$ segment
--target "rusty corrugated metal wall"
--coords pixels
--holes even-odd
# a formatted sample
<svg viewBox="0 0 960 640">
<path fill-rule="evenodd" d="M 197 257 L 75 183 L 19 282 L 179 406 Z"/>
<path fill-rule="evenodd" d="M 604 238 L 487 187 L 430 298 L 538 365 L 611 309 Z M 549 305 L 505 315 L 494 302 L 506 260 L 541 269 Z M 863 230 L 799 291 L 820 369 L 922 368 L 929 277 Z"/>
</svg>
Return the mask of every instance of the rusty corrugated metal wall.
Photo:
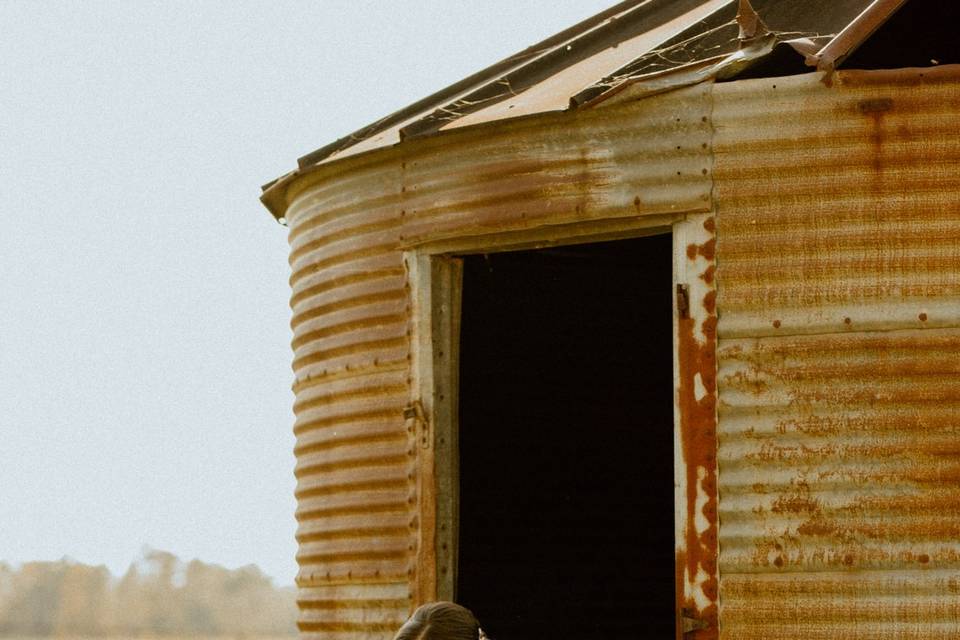
<svg viewBox="0 0 960 640">
<path fill-rule="evenodd" d="M 730 639 L 865 640 L 960 637 L 960 281 L 960 75 L 955 68 L 872 73 L 846 72 L 832 77 L 832 87 L 812 76 L 729 83 L 715 87 L 715 195 L 718 206 L 719 410 L 721 637 Z"/>
<path fill-rule="evenodd" d="M 723 638 L 886 639 L 960 636 L 960 458 L 957 454 L 960 291 L 960 111 L 959 72 L 955 67 L 939 70 L 836 74 L 829 85 L 816 76 L 703 85 L 633 102 L 625 92 L 623 102 L 580 113 L 552 115 L 453 132 L 318 168 L 288 186 L 294 326 L 301 628 L 305 638 L 390 638 L 415 602 L 433 596 L 419 568 L 434 557 L 422 540 L 419 451 L 403 409 L 414 400 L 411 282 L 402 252 L 421 243 L 590 221 L 598 232 L 631 224 L 638 215 L 669 222 L 685 214 L 710 234 L 703 244 L 713 260 L 709 211 L 716 206 L 717 262 L 720 624 Z M 703 612 L 714 611 L 713 564 L 704 558 L 682 591 Z M 691 515 L 715 532 L 716 512 Z M 710 284 L 711 268 L 690 278 Z"/>
<path fill-rule="evenodd" d="M 412 368 L 412 301 L 403 250 L 424 241 L 527 229 L 550 224 L 656 217 L 664 225 L 683 213 L 709 210 L 711 184 L 708 173 L 709 87 L 700 85 L 656 100 L 578 114 L 562 114 L 534 122 L 521 121 L 419 141 L 370 157 L 352 159 L 301 179 L 287 213 L 290 229 L 294 347 L 299 563 L 300 628 L 305 638 L 390 639 L 416 601 L 433 599 L 430 584 L 418 574 L 418 565 L 432 560 L 434 552 L 421 543 L 418 455 L 431 453 L 415 445 L 414 425 L 404 420 L 404 406 L 417 399 Z"/>
</svg>

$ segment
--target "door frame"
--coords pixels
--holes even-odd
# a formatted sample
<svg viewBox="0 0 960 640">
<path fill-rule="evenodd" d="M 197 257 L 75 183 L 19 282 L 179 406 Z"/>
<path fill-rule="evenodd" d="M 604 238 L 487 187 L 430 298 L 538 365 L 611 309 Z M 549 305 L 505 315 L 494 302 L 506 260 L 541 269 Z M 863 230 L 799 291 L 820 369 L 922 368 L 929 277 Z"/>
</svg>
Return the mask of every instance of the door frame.
<svg viewBox="0 0 960 640">
<path fill-rule="evenodd" d="M 710 627 L 716 630 L 716 431 L 715 402 L 704 410 L 706 396 L 715 397 L 715 358 L 691 357 L 715 350 L 715 329 L 714 240 L 712 213 L 642 217 L 547 226 L 529 230 L 440 239 L 406 248 L 403 259 L 408 273 L 412 311 L 412 392 L 406 416 L 417 451 L 417 495 L 419 528 L 414 606 L 436 600 L 456 600 L 459 523 L 459 453 L 458 394 L 462 255 L 538 249 L 672 233 L 674 259 L 672 285 L 677 297 L 673 306 L 675 481 L 676 602 L 678 639 L 689 630 L 706 639 Z"/>
</svg>

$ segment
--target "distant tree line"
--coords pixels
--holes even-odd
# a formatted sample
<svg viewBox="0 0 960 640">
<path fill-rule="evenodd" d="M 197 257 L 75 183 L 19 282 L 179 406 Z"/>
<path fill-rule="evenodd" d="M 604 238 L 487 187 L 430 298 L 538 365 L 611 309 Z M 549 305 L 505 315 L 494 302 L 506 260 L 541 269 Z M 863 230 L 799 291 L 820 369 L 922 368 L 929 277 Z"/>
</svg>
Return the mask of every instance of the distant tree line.
<svg viewBox="0 0 960 640">
<path fill-rule="evenodd" d="M 114 578 L 104 566 L 90 566 L 68 560 L 26 563 L 15 569 L 0 562 L 0 636 L 210 636 L 225 635 L 244 637 L 293 635 L 296 631 L 296 608 L 294 588 L 277 588 L 254 564 L 233 570 L 195 560 L 185 564 L 171 553 L 149 550 L 141 560 L 133 564 L 121 578 Z"/>
</svg>

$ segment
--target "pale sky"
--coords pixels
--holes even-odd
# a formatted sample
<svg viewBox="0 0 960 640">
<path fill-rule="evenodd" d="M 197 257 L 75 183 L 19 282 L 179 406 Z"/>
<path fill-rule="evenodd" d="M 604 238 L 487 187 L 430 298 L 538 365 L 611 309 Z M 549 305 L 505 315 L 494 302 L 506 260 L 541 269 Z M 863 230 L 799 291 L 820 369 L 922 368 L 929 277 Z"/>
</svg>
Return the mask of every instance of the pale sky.
<svg viewBox="0 0 960 640">
<path fill-rule="evenodd" d="M 292 384 L 285 232 L 258 202 L 259 186 L 295 167 L 296 158 L 613 4 L 614 0 L 358 1 L 269 2 L 0 0 L 0 357 L 0 561 L 13 563 L 66 556 L 122 573 L 145 545 L 231 567 L 255 563 L 280 584 L 292 584 L 295 574 Z"/>
</svg>

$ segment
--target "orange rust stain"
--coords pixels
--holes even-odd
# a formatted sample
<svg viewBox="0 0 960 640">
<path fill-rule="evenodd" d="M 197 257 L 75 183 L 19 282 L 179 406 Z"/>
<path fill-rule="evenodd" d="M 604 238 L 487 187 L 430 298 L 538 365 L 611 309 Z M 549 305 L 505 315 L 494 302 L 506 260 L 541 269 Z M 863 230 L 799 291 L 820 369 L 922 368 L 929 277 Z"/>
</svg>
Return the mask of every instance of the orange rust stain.
<svg viewBox="0 0 960 640">
<path fill-rule="evenodd" d="M 715 257 L 716 251 L 716 239 L 714 238 L 705 243 L 699 247 L 699 254 L 709 261 L 713 261 Z"/>
<path fill-rule="evenodd" d="M 815 536 L 828 536 L 836 533 L 837 529 L 836 527 L 822 520 L 816 518 L 802 524 L 798 527 L 797 532 L 802 535 Z"/>
<path fill-rule="evenodd" d="M 929 563 L 930 559 L 929 555 L 927 554 L 920 554 L 917 559 L 920 563 L 924 564 Z"/>
<path fill-rule="evenodd" d="M 699 277 L 707 284 L 712 284 L 715 278 L 716 266 L 711 264 Z"/>
<path fill-rule="evenodd" d="M 682 451 L 686 467 L 686 492 L 687 526 L 684 536 L 686 553 L 678 558 L 678 603 L 684 608 L 696 612 L 696 617 L 708 623 L 709 627 L 686 634 L 685 639 L 710 640 L 718 639 L 718 587 L 716 559 L 718 553 L 716 403 L 716 315 L 711 315 L 702 323 L 701 330 L 706 339 L 701 345 L 696 338 L 697 321 L 692 318 L 679 318 L 678 323 L 679 407 Z M 694 601 L 683 599 L 684 582 L 693 583 L 700 570 L 710 576 L 703 585 L 703 592 L 711 602 L 705 609 L 698 609 Z M 708 495 L 702 512 L 709 524 L 705 531 L 698 533 L 695 523 L 698 486 Z M 698 373 L 706 392 L 698 401 L 696 394 L 694 380 Z M 698 252 L 703 254 L 703 247 L 696 247 Z"/>
<path fill-rule="evenodd" d="M 857 104 L 857 108 L 859 112 L 864 114 L 881 113 L 891 110 L 893 107 L 893 100 L 890 98 L 883 97 L 885 98 L 874 98 L 861 100 Z"/>
<path fill-rule="evenodd" d="M 709 314 L 713 314 L 716 309 L 716 292 L 717 291 L 713 290 L 706 293 L 704 297 L 703 304 L 704 308 Z"/>
<path fill-rule="evenodd" d="M 716 252 L 716 239 L 714 238 L 701 245 L 693 244 L 689 244 L 686 249 L 687 256 L 690 260 L 694 260 L 699 255 L 710 261 L 714 260 Z"/>
<path fill-rule="evenodd" d="M 820 506 L 818 502 L 802 495 L 795 495 L 793 496 L 784 496 L 777 499 L 771 507 L 771 511 L 778 514 L 787 513 L 792 513 L 796 514 L 803 513 L 814 513 L 819 512 Z"/>
<path fill-rule="evenodd" d="M 780 328 L 781 325 L 781 321 L 779 320 L 774 320 L 773 323 L 772 322 L 774 328 Z"/>
<path fill-rule="evenodd" d="M 751 375 L 743 371 L 738 372 L 725 376 L 723 381 L 731 388 L 746 391 L 755 395 L 760 395 L 768 389 L 769 385 L 759 377 L 755 375 Z M 754 428 L 749 428 L 744 433 L 745 437 L 752 438 L 755 434 Z"/>
<path fill-rule="evenodd" d="M 709 217 L 704 221 L 703 225 L 704 229 L 711 233 L 714 233 L 716 228 L 715 217 Z"/>
<path fill-rule="evenodd" d="M 873 146 L 873 166 L 874 172 L 879 174 L 883 169 L 883 159 L 882 155 L 884 140 L 884 115 L 893 108 L 893 101 L 889 98 L 873 98 L 859 101 L 856 107 L 858 112 L 871 120 L 871 130 L 869 138 Z M 873 185 L 875 190 L 879 189 L 879 182 Z"/>
</svg>

